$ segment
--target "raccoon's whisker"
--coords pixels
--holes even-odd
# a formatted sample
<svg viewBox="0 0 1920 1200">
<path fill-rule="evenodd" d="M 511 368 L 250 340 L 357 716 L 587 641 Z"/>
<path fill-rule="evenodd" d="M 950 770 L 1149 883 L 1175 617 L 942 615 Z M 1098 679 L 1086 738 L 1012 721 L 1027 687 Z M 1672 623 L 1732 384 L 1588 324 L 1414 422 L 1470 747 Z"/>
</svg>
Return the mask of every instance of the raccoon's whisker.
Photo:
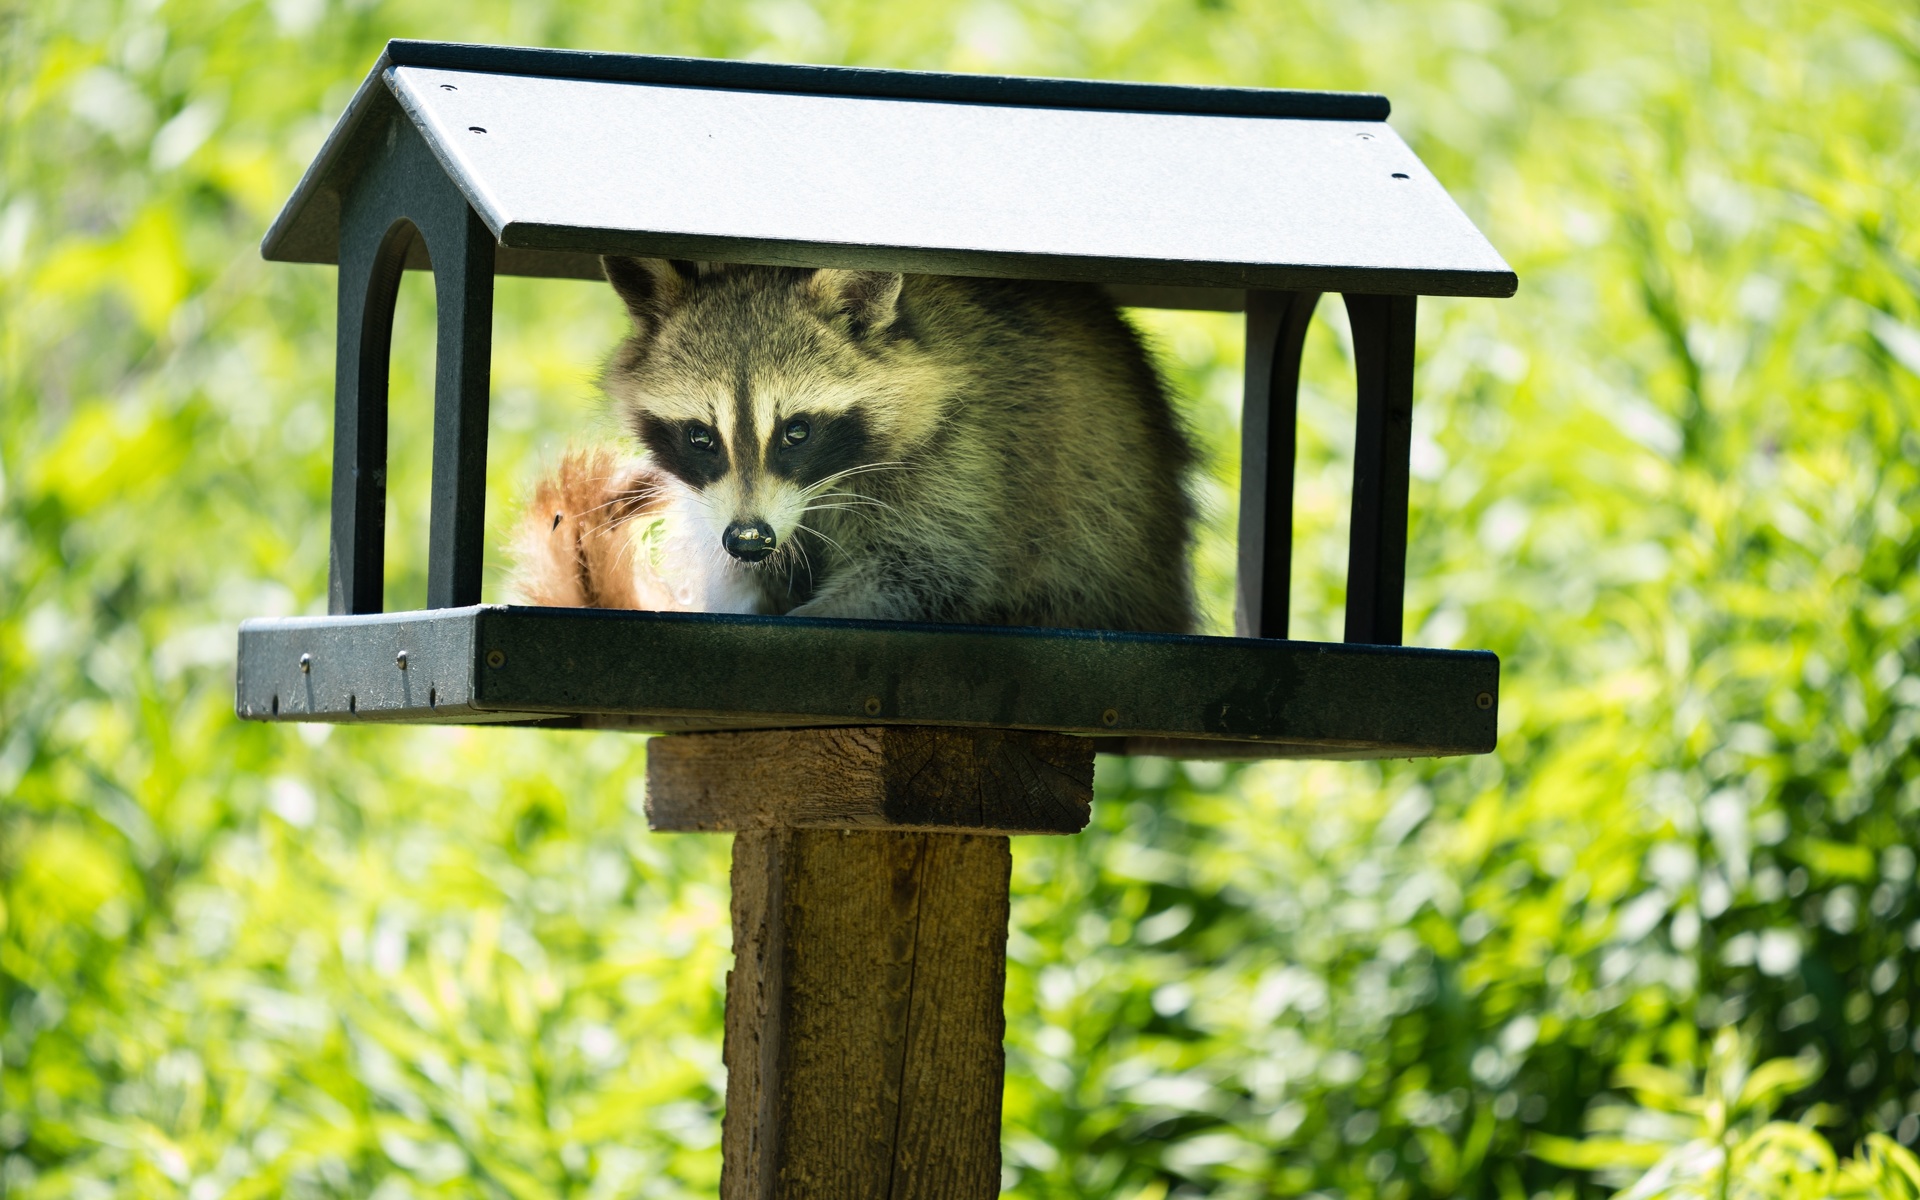
<svg viewBox="0 0 1920 1200">
<path fill-rule="evenodd" d="M 804 530 L 817 536 L 833 546 L 844 556 L 848 553 L 839 542 L 817 529 L 801 524 L 796 524 L 796 529 Z"/>
<path fill-rule="evenodd" d="M 803 496 L 805 502 L 799 515 L 803 517 L 809 512 L 822 511 L 848 511 L 861 510 L 866 517 L 873 520 L 878 514 L 896 512 L 894 506 L 877 498 L 851 492 L 814 492 Z"/>
<path fill-rule="evenodd" d="M 877 514 L 892 514 L 897 512 L 895 506 L 868 498 L 855 496 L 851 497 L 836 497 L 806 504 L 799 515 L 804 516 L 807 512 L 841 510 L 862 512 L 869 517 L 873 517 Z"/>
<path fill-rule="evenodd" d="M 600 534 L 620 524 L 623 520 L 630 519 L 633 514 L 623 514 L 617 513 L 601 521 L 583 527 L 581 536 L 588 537 Z"/>
<path fill-rule="evenodd" d="M 878 519 L 878 512 L 872 507 L 825 504 L 808 506 L 800 515 L 804 516 L 809 513 L 818 512 L 848 511 L 854 513 L 871 521 Z"/>
<path fill-rule="evenodd" d="M 662 490 L 661 484 L 650 484 L 641 488 L 635 488 L 630 492 L 621 492 L 615 493 L 604 503 L 593 505 L 593 509 L 586 509 L 586 513 L 590 513 L 595 509 L 604 509 L 609 505 L 615 505 L 626 499 L 636 499 L 645 495 L 654 495 Z M 605 484 L 608 480 L 600 480 Z"/>
<path fill-rule="evenodd" d="M 799 556 L 792 551 L 797 547 L 791 544 L 780 548 L 779 556 L 785 558 L 787 566 L 787 578 L 786 587 L 788 596 L 792 596 L 794 591 L 794 571 L 799 562 Z"/>
<path fill-rule="evenodd" d="M 894 506 L 877 498 L 854 492 L 828 492 L 824 493 L 811 494 L 812 498 L 823 499 L 841 499 L 890 509 Z"/>
<path fill-rule="evenodd" d="M 590 527 L 583 532 L 589 536 L 607 531 L 646 514 L 647 510 L 643 503 L 635 503 L 630 509 L 616 513 Z M 606 504 L 597 508 L 606 508 Z M 587 512 L 599 511 L 595 509 Z"/>
<path fill-rule="evenodd" d="M 629 518 L 644 508 L 646 501 L 652 497 L 635 496 L 618 498 L 573 515 L 583 519 L 594 514 L 610 509 L 617 509 L 607 520 L 614 521 Z"/>
<path fill-rule="evenodd" d="M 602 503 L 569 515 L 578 518 L 583 518 L 610 507 L 620 504 L 625 497 L 615 497 Z"/>
<path fill-rule="evenodd" d="M 892 509 L 893 506 L 884 502 L 855 494 L 837 493 L 830 493 L 823 496 L 811 498 L 809 503 L 805 505 L 803 511 L 810 510 L 824 502 L 828 502 L 844 506 Z"/>
<path fill-rule="evenodd" d="M 793 573 L 796 566 L 804 570 L 811 580 L 814 568 L 803 544 L 796 539 L 780 547 L 775 557 L 784 557 L 788 565 L 788 579 L 787 586 L 789 595 L 793 595 Z"/>
<path fill-rule="evenodd" d="M 803 509 L 801 515 L 814 511 L 847 510 L 861 510 L 871 517 L 876 512 L 893 512 L 897 510 L 892 505 L 862 497 L 834 497 L 832 503 L 809 503 Z"/>
<path fill-rule="evenodd" d="M 618 494 L 599 504 L 571 515 L 578 517 L 584 517 L 609 507 L 629 502 L 643 502 L 659 495 L 666 489 L 660 485 L 653 485 Z"/>
<path fill-rule="evenodd" d="M 630 514 L 607 521 L 584 531 L 581 537 L 586 538 L 600 536 L 611 533 L 641 514 Z"/>
<path fill-rule="evenodd" d="M 847 469 L 825 478 L 815 485 L 815 489 L 832 485 L 860 475 L 908 469 L 905 463 L 876 463 Z"/>
<path fill-rule="evenodd" d="M 874 464 L 856 464 L 856 465 L 831 474 L 811 485 L 811 490 L 829 486 L 834 482 Z"/>
<path fill-rule="evenodd" d="M 596 533 L 610 525 L 629 519 L 645 507 L 644 502 L 635 502 L 629 509 L 616 511 L 601 521 L 586 526 L 583 531 L 588 534 Z M 621 503 L 620 501 L 614 501 L 571 515 L 582 520 Z"/>
<path fill-rule="evenodd" d="M 805 491 L 810 495 L 850 477 L 866 473 L 889 470 L 902 470 L 907 468 L 905 461 L 888 461 L 855 466 L 827 476 Z"/>
<path fill-rule="evenodd" d="M 608 531 L 616 527 L 625 520 L 630 519 L 633 514 L 617 514 L 612 517 L 582 529 L 582 537 L 592 537 Z"/>
<path fill-rule="evenodd" d="M 878 460 L 870 463 L 857 464 L 838 473 L 843 475 L 857 473 L 871 470 L 904 468 L 908 465 L 906 460 Z"/>
</svg>

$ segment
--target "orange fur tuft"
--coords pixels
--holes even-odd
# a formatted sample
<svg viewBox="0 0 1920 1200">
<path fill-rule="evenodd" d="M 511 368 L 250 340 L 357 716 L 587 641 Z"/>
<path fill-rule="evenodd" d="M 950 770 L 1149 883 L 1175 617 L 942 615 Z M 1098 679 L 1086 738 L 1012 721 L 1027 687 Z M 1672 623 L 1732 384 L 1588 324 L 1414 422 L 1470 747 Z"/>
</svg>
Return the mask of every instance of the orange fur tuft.
<svg viewBox="0 0 1920 1200">
<path fill-rule="evenodd" d="M 642 594 L 635 568 L 635 520 L 660 509 L 662 478 L 653 470 L 607 446 L 570 450 L 557 467 L 535 487 L 515 542 L 516 573 L 515 590 L 522 603 L 556 607 L 661 608 L 660 597 Z"/>
</svg>

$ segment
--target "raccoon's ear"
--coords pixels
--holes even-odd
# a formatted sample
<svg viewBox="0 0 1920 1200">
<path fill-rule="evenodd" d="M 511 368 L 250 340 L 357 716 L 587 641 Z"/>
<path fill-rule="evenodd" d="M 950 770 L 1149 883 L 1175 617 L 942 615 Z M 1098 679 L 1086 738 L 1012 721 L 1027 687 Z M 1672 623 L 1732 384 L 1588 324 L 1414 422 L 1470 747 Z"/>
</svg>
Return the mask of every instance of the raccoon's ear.
<svg viewBox="0 0 1920 1200">
<path fill-rule="evenodd" d="M 602 256 L 601 263 L 605 276 L 625 303 L 639 332 L 647 333 L 659 319 L 684 299 L 689 285 L 698 276 L 697 264 L 682 260 Z"/>
<path fill-rule="evenodd" d="M 899 273 L 821 268 L 804 284 L 807 296 L 830 312 L 845 318 L 855 336 L 885 329 L 896 319 L 903 278 Z"/>
</svg>

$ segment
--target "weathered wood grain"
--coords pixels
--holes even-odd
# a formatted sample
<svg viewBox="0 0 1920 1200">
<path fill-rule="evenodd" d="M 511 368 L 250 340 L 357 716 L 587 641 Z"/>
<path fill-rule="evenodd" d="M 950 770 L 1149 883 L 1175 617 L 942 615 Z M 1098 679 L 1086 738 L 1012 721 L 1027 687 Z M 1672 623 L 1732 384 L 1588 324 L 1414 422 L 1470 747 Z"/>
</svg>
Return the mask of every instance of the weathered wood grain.
<svg viewBox="0 0 1920 1200">
<path fill-rule="evenodd" d="M 646 805 L 650 826 L 657 831 L 732 831 L 775 828 L 953 831 L 1011 833 L 1076 833 L 1086 826 L 1090 811 L 1093 759 L 1092 740 L 1060 734 L 906 726 L 884 726 L 816 730 L 752 731 L 673 735 L 649 743 Z"/>
<path fill-rule="evenodd" d="M 998 1194 L 1004 983 L 1011 853 L 1005 836 L 828 830 L 750 829 L 736 836 L 732 877 L 736 965 L 729 978 L 724 1052 L 729 1074 L 721 1195 L 726 1200 L 988 1200 Z"/>
</svg>

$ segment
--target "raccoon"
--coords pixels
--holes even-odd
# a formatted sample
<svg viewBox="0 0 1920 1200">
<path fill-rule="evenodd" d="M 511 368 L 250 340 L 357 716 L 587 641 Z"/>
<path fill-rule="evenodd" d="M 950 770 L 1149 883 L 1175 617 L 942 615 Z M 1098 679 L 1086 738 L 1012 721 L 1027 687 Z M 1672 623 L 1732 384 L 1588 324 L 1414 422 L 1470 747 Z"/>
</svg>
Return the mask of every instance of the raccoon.
<svg viewBox="0 0 1920 1200">
<path fill-rule="evenodd" d="M 664 538 L 637 565 L 642 584 L 613 583 L 604 594 L 624 600 L 671 591 L 674 607 L 824 617 L 1181 632 L 1195 623 L 1188 560 L 1194 514 L 1185 479 L 1196 457 L 1138 334 L 1095 286 L 824 269 L 801 269 L 607 257 L 602 267 L 631 315 L 633 330 L 606 366 L 601 383 L 645 451 L 644 462 L 601 468 L 606 484 L 579 486 L 534 511 L 588 501 Z M 565 530 L 559 508 L 549 537 L 567 537 L 568 549 L 533 556 L 533 583 L 610 569 L 602 523 Z M 678 574 L 664 587 L 651 581 L 663 554 Z M 575 480 L 594 473 L 575 463 Z"/>
</svg>

